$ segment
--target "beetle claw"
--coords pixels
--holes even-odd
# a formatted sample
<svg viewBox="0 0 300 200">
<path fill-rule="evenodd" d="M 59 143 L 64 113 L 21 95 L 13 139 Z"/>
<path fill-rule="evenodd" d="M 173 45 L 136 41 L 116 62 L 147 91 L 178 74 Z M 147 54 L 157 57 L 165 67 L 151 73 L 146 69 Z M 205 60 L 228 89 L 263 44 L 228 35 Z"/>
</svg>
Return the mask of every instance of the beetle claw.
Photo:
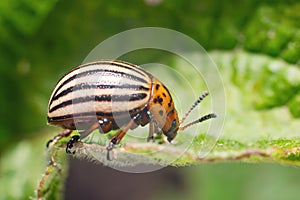
<svg viewBox="0 0 300 200">
<path fill-rule="evenodd" d="M 73 131 L 69 129 L 65 129 L 64 131 L 63 129 L 63 132 L 57 135 L 52 139 L 51 139 L 46 143 L 46 147 L 49 149 L 50 147 L 54 145 L 61 139 L 65 137 L 68 137 L 72 132 Z"/>
<path fill-rule="evenodd" d="M 110 154 L 110 153 L 112 150 L 114 146 L 114 143 L 113 142 L 109 142 L 108 146 L 106 147 L 107 153 L 107 160 L 112 160 Z"/>
<path fill-rule="evenodd" d="M 73 136 L 72 137 L 68 143 L 67 142 L 66 153 L 71 154 L 75 154 L 75 151 L 70 151 L 70 150 L 74 145 L 74 143 L 79 142 L 77 141 L 81 138 L 77 135 Z"/>
<path fill-rule="evenodd" d="M 147 142 L 155 142 L 153 134 L 152 136 L 147 137 Z"/>
<path fill-rule="evenodd" d="M 48 140 L 48 142 L 46 144 L 46 148 L 49 148 L 50 145 L 53 141 L 53 139 L 52 139 Z"/>
<path fill-rule="evenodd" d="M 49 148 L 51 146 L 53 145 L 51 144 L 54 144 L 62 138 L 64 136 L 61 134 L 56 135 L 53 139 L 51 139 L 46 143 L 46 147 Z"/>
</svg>

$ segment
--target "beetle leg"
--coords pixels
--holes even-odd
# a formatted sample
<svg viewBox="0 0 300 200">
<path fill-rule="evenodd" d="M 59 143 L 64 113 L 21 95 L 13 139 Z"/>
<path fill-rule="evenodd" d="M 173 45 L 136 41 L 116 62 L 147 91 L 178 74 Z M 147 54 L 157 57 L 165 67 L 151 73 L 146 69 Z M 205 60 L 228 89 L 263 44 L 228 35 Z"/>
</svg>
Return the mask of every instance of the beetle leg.
<svg viewBox="0 0 300 200">
<path fill-rule="evenodd" d="M 125 135 L 126 133 L 130 128 L 130 127 L 134 125 L 134 119 L 131 119 L 129 123 L 122 129 L 121 129 L 111 138 L 111 142 L 114 144 L 119 144 L 122 139 Z"/>
<path fill-rule="evenodd" d="M 98 129 L 100 126 L 99 122 L 97 122 L 93 124 L 87 129 L 82 132 L 80 132 L 80 139 L 82 139 L 86 137 L 87 136 L 96 129 Z"/>
<path fill-rule="evenodd" d="M 80 138 L 81 139 L 85 137 L 90 134 L 93 130 L 97 129 L 100 125 L 98 122 L 93 124 L 89 127 L 89 128 L 82 132 L 80 132 L 80 136 L 77 135 L 73 136 L 72 137 L 68 143 L 67 144 L 66 149 L 66 153 L 71 154 L 75 154 L 75 151 L 72 151 L 71 153 L 70 149 L 74 146 L 74 143 L 78 142 Z"/>
<path fill-rule="evenodd" d="M 68 129 L 66 129 L 62 131 L 63 132 L 57 135 L 52 139 L 51 139 L 46 143 L 46 147 L 48 148 L 56 144 L 60 139 L 64 137 L 68 137 L 72 132 L 72 130 Z"/>
<path fill-rule="evenodd" d="M 112 151 L 114 145 L 119 144 L 122 139 L 125 135 L 128 130 L 134 125 L 134 120 L 136 119 L 132 118 L 134 119 L 131 119 L 129 123 L 122 129 L 119 130 L 111 139 L 107 147 L 106 146 L 107 152 L 107 160 L 111 160 L 110 157 L 110 151 Z"/>
<path fill-rule="evenodd" d="M 150 121 L 149 128 L 149 134 L 147 140 L 147 142 L 151 142 L 150 141 L 154 142 L 154 135 L 153 137 L 154 131 L 154 125 L 153 121 Z"/>
<path fill-rule="evenodd" d="M 75 136 L 72 136 L 71 140 L 67 143 L 66 149 L 66 153 L 71 154 L 75 154 L 75 151 L 71 152 L 70 149 L 73 147 L 74 143 L 79 142 L 77 141 L 81 138 L 77 135 L 73 135 Z"/>
<path fill-rule="evenodd" d="M 161 144 L 165 143 L 164 140 L 163 134 L 161 129 L 158 127 L 157 123 L 154 123 L 154 132 L 156 135 L 155 139 L 158 140 L 158 143 Z"/>
</svg>

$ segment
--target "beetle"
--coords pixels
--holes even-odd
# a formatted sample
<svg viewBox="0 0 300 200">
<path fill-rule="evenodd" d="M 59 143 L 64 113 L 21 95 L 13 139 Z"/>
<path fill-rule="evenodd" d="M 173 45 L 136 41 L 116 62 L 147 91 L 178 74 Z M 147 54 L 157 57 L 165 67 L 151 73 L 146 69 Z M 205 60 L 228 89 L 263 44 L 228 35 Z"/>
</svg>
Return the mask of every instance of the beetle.
<svg viewBox="0 0 300 200">
<path fill-rule="evenodd" d="M 194 124 L 216 117 L 214 113 L 206 115 L 186 125 L 181 127 L 183 123 L 192 110 L 208 95 L 208 92 L 203 92 L 180 121 L 177 114 L 171 94 L 165 85 L 155 77 L 140 67 L 136 65 L 121 61 L 113 60 L 101 60 L 78 66 L 63 76 L 56 85 L 49 100 L 47 118 L 49 124 L 62 127 L 66 130 L 59 137 L 70 135 L 73 129 L 74 130 L 83 125 L 87 126 L 83 130 L 79 130 L 80 136 L 74 135 L 67 144 L 66 153 L 75 153 L 70 151 L 74 143 L 90 134 L 94 130 L 98 129 L 100 133 L 107 133 L 112 130 L 118 130 L 112 137 L 107 147 L 107 156 L 109 160 L 109 151 L 111 151 L 114 145 L 119 144 L 122 139 L 128 130 L 149 124 L 149 135 L 147 140 L 153 140 L 153 133 L 163 133 L 170 143 L 175 137 L 178 130 L 183 130 Z"/>
</svg>

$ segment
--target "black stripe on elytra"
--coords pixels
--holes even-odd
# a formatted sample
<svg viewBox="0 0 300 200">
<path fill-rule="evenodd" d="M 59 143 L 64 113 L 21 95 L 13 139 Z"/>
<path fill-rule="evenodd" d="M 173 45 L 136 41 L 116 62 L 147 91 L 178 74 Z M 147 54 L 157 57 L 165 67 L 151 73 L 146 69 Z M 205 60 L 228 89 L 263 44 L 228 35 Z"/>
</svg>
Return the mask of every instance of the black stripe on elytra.
<svg viewBox="0 0 300 200">
<path fill-rule="evenodd" d="M 136 94 L 126 95 L 107 95 L 95 96 L 91 96 L 81 97 L 65 101 L 53 107 L 49 110 L 49 114 L 50 113 L 56 110 L 69 105 L 72 105 L 80 103 L 92 102 L 96 101 L 97 102 L 106 101 L 118 102 L 131 101 L 135 101 L 144 99 L 147 95 L 148 94 L 142 93 L 134 93 Z"/>
<path fill-rule="evenodd" d="M 82 72 L 81 72 L 70 77 L 62 83 L 59 86 L 54 93 L 54 95 L 55 97 L 57 93 L 62 87 L 76 78 L 79 78 L 95 74 L 100 73 L 114 73 L 122 76 L 129 79 L 139 81 L 144 83 L 148 83 L 148 81 L 139 77 L 127 73 L 114 70 L 104 69 L 96 69 L 94 70 L 90 70 Z"/>
<path fill-rule="evenodd" d="M 99 60 L 101 61 L 97 61 L 84 64 L 72 69 L 69 73 L 78 69 L 95 65 L 111 65 L 119 67 L 128 69 L 136 72 L 143 76 L 147 75 L 148 77 L 149 75 L 151 76 L 149 73 L 142 68 L 138 66 L 127 62 L 115 60 Z"/>
<path fill-rule="evenodd" d="M 110 113 L 112 112 L 107 113 L 103 112 L 87 112 L 72 114 L 64 115 L 53 117 L 48 117 L 48 121 L 49 123 L 57 121 L 66 120 L 77 118 L 86 117 L 95 117 L 93 116 L 102 117 L 109 117 L 120 116 L 124 115 L 124 116 L 128 117 L 128 112 L 131 116 L 131 114 L 136 113 L 140 110 L 135 108 L 129 111 L 124 111 L 116 112 Z"/>
<path fill-rule="evenodd" d="M 107 60 L 100 60 L 102 61 L 98 61 L 84 64 L 78 67 L 73 69 L 73 70 L 69 72 L 71 72 L 77 69 L 91 66 L 96 65 L 105 65 L 109 66 L 110 65 L 119 67 L 131 70 L 143 76 L 147 75 L 148 77 L 149 75 L 150 74 L 143 69 L 136 65 L 134 65 L 130 63 L 121 61 Z"/>
<path fill-rule="evenodd" d="M 59 99 L 59 98 L 68 94 L 72 92 L 81 90 L 90 89 L 129 89 L 137 91 L 149 91 L 149 88 L 143 86 L 137 85 L 128 84 L 118 85 L 108 85 L 94 84 L 82 83 L 74 86 L 72 86 L 64 90 L 63 91 L 52 98 L 50 104 L 48 105 L 51 105 L 53 101 Z"/>
<path fill-rule="evenodd" d="M 143 76 L 146 76 L 144 75 L 148 73 L 146 72 L 142 69 L 141 70 L 138 66 L 128 63 L 124 62 L 108 61 L 100 61 L 96 63 L 99 64 L 107 64 L 119 67 L 128 69 L 133 71 Z M 142 73 L 143 72 L 145 73 Z"/>
</svg>

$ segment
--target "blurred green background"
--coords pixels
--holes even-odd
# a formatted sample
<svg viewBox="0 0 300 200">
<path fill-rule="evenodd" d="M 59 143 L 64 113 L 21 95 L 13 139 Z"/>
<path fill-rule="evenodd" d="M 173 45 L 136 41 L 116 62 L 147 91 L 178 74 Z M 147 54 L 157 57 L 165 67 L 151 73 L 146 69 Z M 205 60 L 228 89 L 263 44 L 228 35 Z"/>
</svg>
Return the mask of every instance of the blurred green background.
<svg viewBox="0 0 300 200">
<path fill-rule="evenodd" d="M 270 60 L 280 60 L 288 65 L 299 69 L 300 53 L 300 5 L 299 1 L 243 0 L 230 0 L 210 1 L 182 0 L 174 1 L 166 0 L 106 1 L 92 0 L 86 1 L 72 0 L 46 0 L 42 1 L 28 0 L 1 0 L 0 5 L 0 110 L 0 154 L 1 158 L 0 173 L 0 199 L 28 199 L 28 196 L 34 196 L 34 191 L 46 165 L 45 148 L 46 141 L 57 133 L 58 129 L 48 127 L 46 123 L 47 103 L 53 88 L 58 79 L 70 69 L 80 64 L 87 54 L 99 43 L 109 37 L 122 31 L 137 27 L 154 26 L 177 30 L 195 39 L 209 52 L 217 51 L 229 53 L 240 51 L 269 57 Z M 81 163 L 83 161 L 71 160 L 70 175 L 67 181 L 66 198 L 73 199 L 81 193 L 89 194 L 91 198 L 106 194 L 103 198 L 109 199 L 109 192 L 119 191 L 124 199 L 134 199 L 131 193 L 142 193 L 143 199 L 299 199 L 300 173 L 299 168 L 283 166 L 276 164 L 243 164 L 239 163 L 211 164 L 174 169 L 170 168 L 145 175 L 127 175 L 99 166 Z M 257 104 L 255 109 L 265 109 L 281 106 L 287 107 L 293 118 L 300 117 L 299 101 L 299 84 L 293 85 L 288 82 L 289 87 L 279 87 L 278 91 L 284 90 L 286 99 L 280 95 L 270 104 Z M 172 57 L 163 57 L 159 54 L 151 53 L 129 60 L 135 63 L 142 62 L 150 58 L 158 60 L 172 60 Z M 252 75 L 245 78 L 230 80 L 234 83 L 240 84 Z M 255 87 L 259 93 L 254 96 L 264 96 L 264 89 Z M 124 188 L 128 184 L 133 187 L 127 188 L 128 192 L 113 188 Z M 96 190 L 88 190 L 87 185 L 97 185 Z M 104 175 L 95 180 L 95 172 Z M 116 181 L 105 182 L 112 176 Z M 123 180 L 133 179 L 132 185 Z M 239 71 L 235 71 L 235 77 L 239 77 Z M 273 83 L 278 83 L 276 78 Z M 82 169 L 76 173 L 76 169 Z M 90 177 L 91 181 L 85 177 Z"/>
</svg>

